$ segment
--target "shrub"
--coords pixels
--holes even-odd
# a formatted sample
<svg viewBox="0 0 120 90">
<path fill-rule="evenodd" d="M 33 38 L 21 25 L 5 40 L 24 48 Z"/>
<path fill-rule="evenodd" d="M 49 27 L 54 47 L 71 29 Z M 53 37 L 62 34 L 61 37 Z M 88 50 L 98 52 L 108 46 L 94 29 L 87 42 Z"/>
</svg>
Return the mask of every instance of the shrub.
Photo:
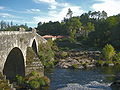
<svg viewBox="0 0 120 90">
<path fill-rule="evenodd" d="M 46 68 L 53 68 L 54 66 L 54 62 L 53 61 L 49 61 L 45 63 L 44 64 Z"/>
<path fill-rule="evenodd" d="M 74 64 L 73 63 L 72 68 L 77 69 L 79 68 L 78 64 Z"/>
<path fill-rule="evenodd" d="M 108 65 L 114 63 L 111 61 L 105 61 L 105 64 L 103 65 L 107 65 L 108 67 Z"/>
<path fill-rule="evenodd" d="M 106 45 L 105 46 L 102 51 L 103 58 L 105 58 L 107 60 L 112 60 L 113 56 L 115 55 L 115 51 L 112 45 L 108 44 Z"/>
<path fill-rule="evenodd" d="M 34 72 L 36 71 L 32 72 L 29 76 L 29 79 L 27 79 L 28 83 L 31 87 L 32 88 L 40 88 L 44 86 L 48 86 L 50 82 L 49 78 L 45 77 L 47 76 L 41 77 L 38 75 L 38 72 Z"/>
<path fill-rule="evenodd" d="M 10 86 L 7 82 L 4 82 L 0 83 L 0 90 L 11 90 Z"/>
<path fill-rule="evenodd" d="M 50 84 L 50 79 L 48 77 L 44 76 L 45 77 L 40 77 L 44 80 L 45 84 L 45 85 L 49 86 Z"/>
<path fill-rule="evenodd" d="M 32 72 L 28 75 L 24 77 L 26 78 L 22 79 L 24 78 L 21 76 L 15 76 L 18 78 L 19 82 L 23 81 L 24 80 L 24 84 L 20 85 L 21 84 L 17 84 L 22 87 L 22 86 L 26 86 L 24 87 L 27 88 L 34 90 L 32 89 L 39 89 L 45 86 L 48 86 L 50 83 L 49 77 L 48 79 L 46 76 L 42 77 L 41 76 L 39 72 L 35 71 Z"/>
<path fill-rule="evenodd" d="M 118 53 L 114 56 L 114 58 L 116 61 L 120 61 L 120 52 Z"/>
<path fill-rule="evenodd" d="M 36 89 L 36 88 L 40 88 L 40 85 L 38 81 L 32 80 L 28 83 L 30 84 L 31 88 Z"/>
<path fill-rule="evenodd" d="M 113 61 L 114 64 L 117 65 L 115 64 L 120 64 L 120 61 Z"/>
<path fill-rule="evenodd" d="M 0 73 L 0 90 L 11 90 L 11 88 L 9 84 L 9 81 L 5 79 L 5 78 L 1 72 Z"/>
<path fill-rule="evenodd" d="M 98 65 L 96 66 L 103 66 L 105 63 L 105 61 L 101 60 L 97 60 L 96 64 Z"/>
<path fill-rule="evenodd" d="M 36 69 L 36 71 L 32 71 L 29 75 L 30 76 L 41 77 L 40 71 L 39 73 Z"/>
<path fill-rule="evenodd" d="M 68 53 L 63 51 L 60 55 L 62 57 L 60 58 L 64 58 L 68 56 Z"/>
<path fill-rule="evenodd" d="M 16 75 L 16 77 L 18 85 L 21 85 L 25 83 L 23 82 L 25 82 L 23 77 L 19 75 Z"/>
<path fill-rule="evenodd" d="M 37 75 L 38 72 L 34 71 L 33 70 L 30 74 L 32 75 L 30 76 L 34 76 Z"/>
<path fill-rule="evenodd" d="M 38 81 L 40 85 L 41 86 L 45 86 L 46 85 L 45 81 L 41 78 L 39 78 Z"/>
</svg>

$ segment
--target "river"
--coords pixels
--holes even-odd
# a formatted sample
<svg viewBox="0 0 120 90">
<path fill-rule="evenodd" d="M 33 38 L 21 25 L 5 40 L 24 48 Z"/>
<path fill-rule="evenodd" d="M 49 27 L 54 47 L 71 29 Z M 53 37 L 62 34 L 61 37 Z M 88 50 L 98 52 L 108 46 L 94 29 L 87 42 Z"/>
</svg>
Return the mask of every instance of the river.
<svg viewBox="0 0 120 90">
<path fill-rule="evenodd" d="M 80 70 L 74 69 L 61 69 L 57 68 L 49 70 L 48 69 L 46 75 L 50 78 L 51 82 L 50 86 L 50 90 L 111 90 L 110 85 L 113 81 L 118 80 L 120 78 L 119 74 L 120 76 L 120 66 L 115 66 L 111 67 L 101 67 L 97 68 L 97 67 L 89 69 L 84 69 Z"/>
</svg>

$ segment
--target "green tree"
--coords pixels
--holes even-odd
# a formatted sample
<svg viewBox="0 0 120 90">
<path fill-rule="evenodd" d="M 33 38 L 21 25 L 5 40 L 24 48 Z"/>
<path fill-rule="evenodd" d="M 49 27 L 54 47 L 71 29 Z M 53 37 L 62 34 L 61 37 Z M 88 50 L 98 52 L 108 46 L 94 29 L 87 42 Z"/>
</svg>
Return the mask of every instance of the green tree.
<svg viewBox="0 0 120 90">
<path fill-rule="evenodd" d="M 101 15 L 101 19 L 106 19 L 107 17 L 107 13 L 104 11 L 102 11 Z"/>
<path fill-rule="evenodd" d="M 7 28 L 7 22 L 6 22 L 2 20 L 0 23 L 0 29 L 3 30 L 6 28 Z"/>
<path fill-rule="evenodd" d="M 89 21 L 90 23 L 91 12 L 87 13 L 83 13 L 80 17 L 80 20 L 84 27 Z"/>
<path fill-rule="evenodd" d="M 88 37 L 91 44 L 91 45 L 103 48 L 107 43 L 110 43 L 111 39 L 110 41 L 111 34 L 111 30 L 108 28 L 109 26 L 106 20 L 98 20 L 94 23 L 95 29 L 94 31 L 89 33 Z"/>
<path fill-rule="evenodd" d="M 106 45 L 105 46 L 102 51 L 103 58 L 105 58 L 105 60 L 112 60 L 113 56 L 115 55 L 115 51 L 112 45 L 108 44 Z"/>
<path fill-rule="evenodd" d="M 90 32 L 95 30 L 94 24 L 90 22 L 88 22 L 86 26 L 83 27 L 85 33 L 84 36 L 87 37 L 88 37 L 88 35 Z"/>
<path fill-rule="evenodd" d="M 67 16 L 70 18 L 71 18 L 73 13 L 71 9 L 69 7 L 68 12 L 66 15 Z"/>
<path fill-rule="evenodd" d="M 69 19 L 66 23 L 67 29 L 68 27 L 70 39 L 74 41 L 76 37 L 76 33 L 78 32 L 82 25 L 82 23 L 81 23 L 79 18 L 77 17 L 73 17 Z"/>
<path fill-rule="evenodd" d="M 118 53 L 114 56 L 114 58 L 115 60 L 120 62 L 120 52 Z"/>
<path fill-rule="evenodd" d="M 88 22 L 87 25 L 88 32 L 94 31 L 95 29 L 94 24 L 90 22 Z"/>
<path fill-rule="evenodd" d="M 29 31 L 29 30 L 28 26 L 22 25 L 18 25 L 20 26 L 13 25 L 13 26 L 5 28 L 4 30 L 7 31 L 18 31 L 19 26 L 20 27 L 23 28 L 27 31 Z"/>
<path fill-rule="evenodd" d="M 37 30 L 40 35 L 66 35 L 67 34 L 66 30 L 67 31 L 65 28 L 64 23 L 61 23 L 57 21 L 58 22 L 54 22 L 50 21 L 51 22 L 43 23 L 43 24 L 40 22 L 38 23 Z"/>
<path fill-rule="evenodd" d="M 71 42 L 75 42 L 76 40 L 75 41 L 76 37 L 76 30 L 71 30 L 70 33 L 70 40 Z"/>
<path fill-rule="evenodd" d="M 0 23 L 0 30 L 7 31 L 18 31 L 18 29 L 19 27 L 24 28 L 27 32 L 29 29 L 26 23 L 24 24 L 26 25 L 13 25 L 13 24 L 12 20 L 9 24 L 9 22 L 6 22 L 2 20 Z"/>
</svg>

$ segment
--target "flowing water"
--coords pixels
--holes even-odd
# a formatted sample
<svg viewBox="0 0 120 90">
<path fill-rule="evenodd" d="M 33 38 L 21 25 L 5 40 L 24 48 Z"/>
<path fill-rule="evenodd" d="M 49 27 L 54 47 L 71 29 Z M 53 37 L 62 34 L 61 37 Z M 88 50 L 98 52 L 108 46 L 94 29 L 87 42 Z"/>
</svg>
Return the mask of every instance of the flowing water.
<svg viewBox="0 0 120 90">
<path fill-rule="evenodd" d="M 103 67 L 99 68 L 85 69 L 80 70 L 68 69 L 62 69 L 56 68 L 51 70 L 47 70 L 47 71 L 46 75 L 50 78 L 51 82 L 50 86 L 50 90 L 111 90 L 110 85 L 113 81 L 120 79 L 120 66 L 115 66 L 113 67 Z"/>
</svg>

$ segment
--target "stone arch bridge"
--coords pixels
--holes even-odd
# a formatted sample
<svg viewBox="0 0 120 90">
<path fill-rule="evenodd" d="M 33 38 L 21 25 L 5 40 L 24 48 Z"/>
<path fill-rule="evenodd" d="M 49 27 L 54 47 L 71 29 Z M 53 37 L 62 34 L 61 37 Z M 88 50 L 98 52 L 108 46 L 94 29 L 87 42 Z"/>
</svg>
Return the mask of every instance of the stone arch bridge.
<svg viewBox="0 0 120 90">
<path fill-rule="evenodd" d="M 15 75 L 19 74 L 23 76 L 25 75 L 26 61 L 26 52 L 28 47 L 32 47 L 35 53 L 39 52 L 38 51 L 38 44 L 42 43 L 46 43 L 46 40 L 41 37 L 41 36 L 37 34 L 35 29 L 34 29 L 31 31 L 26 32 L 21 30 L 22 31 L 0 31 L 0 72 L 1 72 L 8 77 L 12 77 L 11 76 L 15 77 Z"/>
</svg>

